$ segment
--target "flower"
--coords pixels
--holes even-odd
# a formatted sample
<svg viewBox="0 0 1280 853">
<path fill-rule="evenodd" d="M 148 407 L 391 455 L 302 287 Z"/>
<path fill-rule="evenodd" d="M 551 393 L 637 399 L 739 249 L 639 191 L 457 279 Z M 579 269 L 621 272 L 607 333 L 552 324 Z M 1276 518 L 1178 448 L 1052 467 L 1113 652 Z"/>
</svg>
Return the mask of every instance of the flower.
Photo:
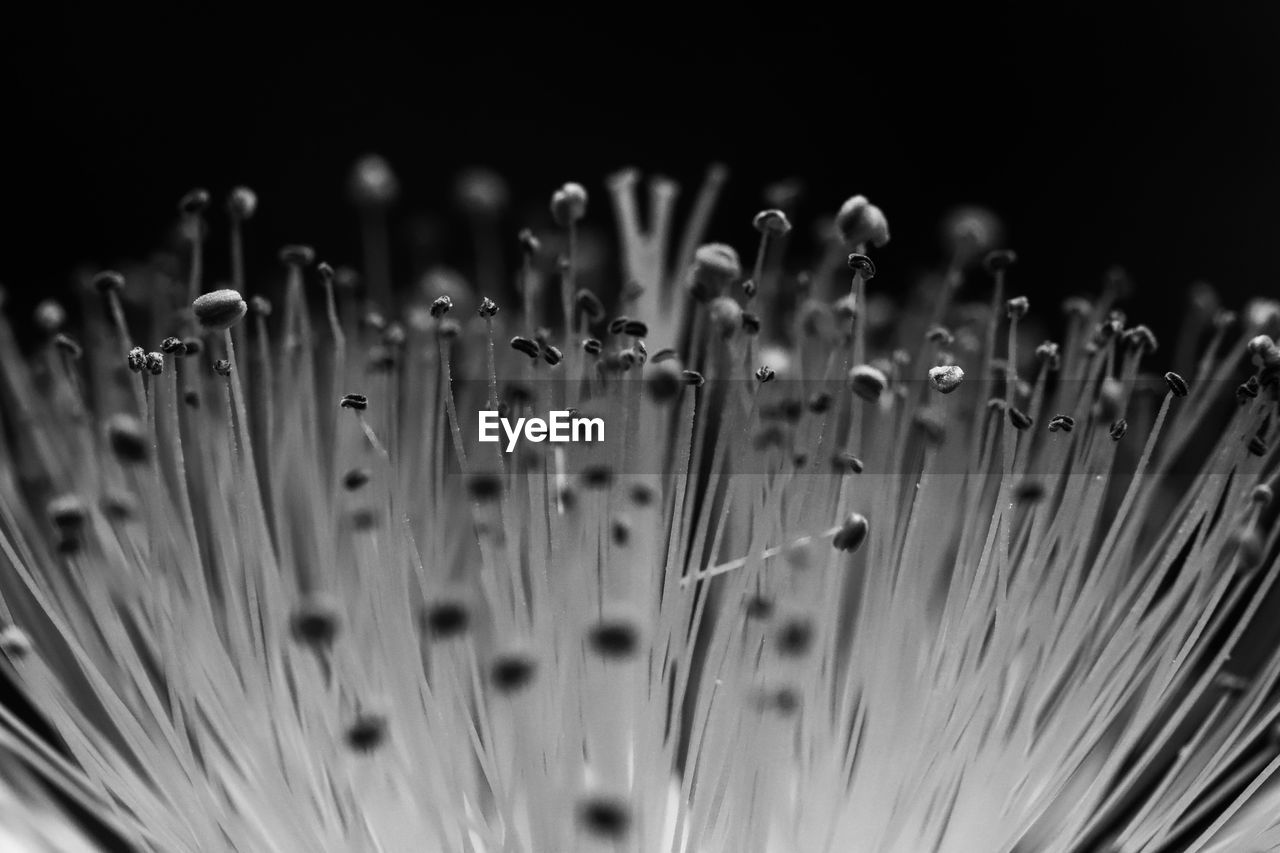
<svg viewBox="0 0 1280 853">
<path fill-rule="evenodd" d="M 858 196 L 841 213 L 854 299 L 837 312 L 815 295 L 774 305 L 775 288 L 761 288 L 743 312 L 738 251 L 693 229 L 682 266 L 668 269 L 661 252 L 636 263 L 661 286 L 663 316 L 611 309 L 606 288 L 564 289 L 560 317 L 525 316 L 518 300 L 449 311 L 472 287 L 427 287 L 404 306 L 407 323 L 301 287 L 315 252 L 287 250 L 288 281 L 272 312 L 262 295 L 217 289 L 182 307 L 156 292 L 157 322 L 191 323 L 144 342 L 115 297 L 123 277 L 99 276 L 107 334 L 50 337 L 28 361 L 0 334 L 7 406 L 0 492 L 0 655 L 15 682 L 57 733 L 66 761 L 29 746 L 31 766 L 140 851 L 571 850 L 588 843 L 622 850 L 735 851 L 1240 850 L 1273 846 L 1277 650 L 1250 670 L 1230 657 L 1280 572 L 1272 516 L 1277 378 L 1260 308 L 1186 378 L 1163 365 L 1152 334 L 1117 314 L 1076 313 L 1067 342 L 1028 349 L 1015 333 L 1032 304 L 1019 297 L 1003 311 L 956 306 L 943 318 L 890 313 L 869 338 L 861 300 L 880 285 L 868 252 L 888 239 L 882 213 Z M 572 445 L 528 440 L 510 452 L 476 440 L 481 411 L 521 419 L 557 407 L 604 418 L 605 441 Z M 394 175 L 375 157 L 358 165 L 352 189 L 367 207 L 390 204 Z M 588 214 L 585 189 L 565 183 L 551 202 L 558 222 L 576 227 Z M 497 177 L 465 183 L 473 210 L 497 208 Z M 9 713 L 0 746 L 40 741 Z M 666 219 L 644 238 L 666 246 Z M 784 220 L 772 214 L 756 224 L 775 234 Z M 991 241 L 966 226 L 972 252 Z M 0 782 L 25 778 L 0 763 Z"/>
</svg>

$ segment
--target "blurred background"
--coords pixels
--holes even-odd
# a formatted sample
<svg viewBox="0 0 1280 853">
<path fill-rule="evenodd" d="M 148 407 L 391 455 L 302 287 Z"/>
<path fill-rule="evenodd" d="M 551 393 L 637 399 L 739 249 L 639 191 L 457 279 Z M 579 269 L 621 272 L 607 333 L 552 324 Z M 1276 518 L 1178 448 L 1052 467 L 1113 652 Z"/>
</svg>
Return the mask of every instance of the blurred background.
<svg viewBox="0 0 1280 853">
<path fill-rule="evenodd" d="M 359 227 L 345 194 L 349 165 L 364 152 L 383 153 L 397 170 L 403 190 L 392 221 L 402 239 L 395 271 L 403 281 L 435 261 L 470 269 L 470 245 L 452 200 L 452 179 L 463 166 L 490 165 L 508 178 L 516 202 L 505 226 L 544 225 L 548 193 L 567 179 L 593 190 L 594 220 L 612 228 L 601 180 L 628 164 L 682 180 L 688 205 L 708 162 L 724 161 L 732 177 L 710 235 L 752 252 L 751 219 L 769 182 L 798 177 L 806 188 L 797 225 L 831 212 L 849 194 L 864 193 L 887 212 L 894 241 L 877 256 L 883 287 L 894 287 L 941 257 L 937 221 L 957 202 L 985 204 L 1002 215 L 1021 260 L 1015 286 L 1036 299 L 1095 289 L 1106 266 L 1122 264 L 1137 284 L 1129 315 L 1169 331 L 1183 307 L 1182 292 L 1196 278 L 1214 282 L 1229 303 L 1277 291 L 1280 256 L 1273 248 L 1280 229 L 1280 60 L 1273 46 L 1280 31 L 1280 7 L 1264 3 L 1233 12 L 1174 4 L 1131 4 L 1122 10 L 1011 5 L 979 11 L 922 4 L 809 16 L 772 6 L 722 19 L 653 17 L 640 5 L 589 18 L 533 15 L 387 19 L 365 8 L 279 20 L 223 9 L 130 17 L 116 10 L 58 15 L 57 24 L 6 27 L 0 63 L 6 157 L 0 273 L 16 312 L 65 289 L 77 265 L 116 266 L 145 257 L 170 235 L 179 197 L 193 186 L 209 187 L 218 203 L 235 183 L 254 187 L 262 204 L 249 232 L 250 268 L 275 270 L 274 253 L 284 242 L 307 242 L 333 263 L 359 262 Z M 213 278 L 226 277 L 225 224 L 216 217 L 210 252 Z"/>
</svg>

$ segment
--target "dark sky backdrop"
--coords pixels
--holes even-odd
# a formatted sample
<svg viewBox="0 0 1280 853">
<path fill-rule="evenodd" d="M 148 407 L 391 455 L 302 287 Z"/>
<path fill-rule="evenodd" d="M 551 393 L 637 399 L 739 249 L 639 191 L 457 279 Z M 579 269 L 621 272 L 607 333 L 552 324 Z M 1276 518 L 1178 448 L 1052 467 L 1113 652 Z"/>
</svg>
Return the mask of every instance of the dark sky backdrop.
<svg viewBox="0 0 1280 853">
<path fill-rule="evenodd" d="M 1279 293 L 1280 94 L 1280 18 L 1262 2 L 1246 13 L 1164 4 L 1125 4 L 1125 10 L 1072 11 L 1075 4 L 1024 3 L 986 12 L 921 5 L 798 18 L 783 5 L 710 23 L 698 18 L 643 22 L 644 6 L 619 6 L 613 18 L 389 20 L 354 6 L 319 33 L 309 17 L 289 29 L 265 25 L 262 14 L 123 20 L 117 10 L 64 17 L 59 27 L 6 28 L 0 64 L 6 158 L 0 276 L 21 303 L 62 286 L 75 262 L 109 265 L 144 253 L 161 239 L 180 194 L 197 184 L 221 193 L 239 181 L 256 188 L 263 203 L 252 237 L 253 256 L 264 265 L 282 242 L 305 240 L 336 261 L 355 260 L 357 230 L 342 193 L 346 170 L 355 155 L 375 149 L 391 158 L 406 188 L 400 212 L 447 209 L 450 176 L 466 163 L 492 164 L 509 175 L 515 194 L 542 201 L 561 180 L 577 179 L 596 191 L 596 214 L 606 216 L 600 178 L 628 163 L 695 182 L 708 161 L 721 158 L 734 169 L 732 189 L 715 233 L 751 250 L 747 225 L 764 182 L 793 175 L 809 180 L 812 213 L 831 209 L 853 191 L 866 193 L 888 212 L 895 237 L 880 266 L 904 271 L 934 256 L 937 218 L 956 201 L 987 203 L 1005 216 L 1021 258 L 1020 286 L 1037 297 L 1087 288 L 1113 262 L 1128 266 L 1145 298 L 1133 315 L 1171 317 L 1178 309 L 1168 298 L 1197 276 L 1211 279 L 1233 300 L 1258 292 Z"/>
</svg>

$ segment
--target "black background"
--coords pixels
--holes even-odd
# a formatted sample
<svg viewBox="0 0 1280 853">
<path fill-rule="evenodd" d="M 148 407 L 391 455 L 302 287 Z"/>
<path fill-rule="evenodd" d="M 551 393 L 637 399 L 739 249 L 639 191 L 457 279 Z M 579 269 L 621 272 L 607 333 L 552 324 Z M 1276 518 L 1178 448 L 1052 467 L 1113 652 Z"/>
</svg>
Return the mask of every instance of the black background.
<svg viewBox="0 0 1280 853">
<path fill-rule="evenodd" d="M 899 5 L 800 15 L 776 3 L 716 20 L 625 6 L 586 18 L 537 15 L 389 19 L 359 5 L 323 22 L 310 15 L 266 22 L 261 12 L 212 11 L 127 18 L 119 9 L 62 16 L 58 26 L 15 26 L 5 34 L 3 55 L 4 221 L 0 274 L 17 309 L 64 287 L 75 264 L 116 265 L 145 255 L 165 238 L 180 194 L 195 185 L 207 186 L 218 196 L 241 181 L 257 189 L 263 203 L 250 238 L 251 259 L 261 270 L 283 242 L 309 242 L 333 262 L 358 261 L 358 228 L 343 193 L 347 168 L 362 152 L 380 151 L 393 162 L 405 188 L 396 221 L 421 212 L 449 217 L 451 176 L 468 164 L 491 164 L 509 177 L 514 195 L 544 209 L 549 191 L 566 179 L 596 190 L 596 217 L 607 217 L 600 179 L 619 166 L 634 165 L 696 184 L 708 162 L 719 158 L 733 169 L 732 184 L 712 234 L 751 251 L 750 222 L 765 182 L 798 175 L 809 185 L 806 214 L 829 212 L 848 194 L 864 192 L 888 212 L 895 240 L 878 258 L 884 282 L 937 259 L 937 219 L 955 202 L 981 202 L 1002 213 L 1021 258 L 1018 285 L 1035 298 L 1092 289 L 1108 264 L 1124 264 L 1138 284 L 1130 318 L 1168 326 L 1183 304 L 1177 296 L 1196 277 L 1216 283 L 1230 302 L 1277 290 L 1280 177 L 1278 18 L 1261 4 L 1247 14 L 1181 5 L 1128 4 L 1122 10 L 1027 4 L 982 11 Z M 227 274 L 215 232 L 213 274 Z M 468 242 L 462 239 L 451 260 L 466 269 Z"/>
</svg>

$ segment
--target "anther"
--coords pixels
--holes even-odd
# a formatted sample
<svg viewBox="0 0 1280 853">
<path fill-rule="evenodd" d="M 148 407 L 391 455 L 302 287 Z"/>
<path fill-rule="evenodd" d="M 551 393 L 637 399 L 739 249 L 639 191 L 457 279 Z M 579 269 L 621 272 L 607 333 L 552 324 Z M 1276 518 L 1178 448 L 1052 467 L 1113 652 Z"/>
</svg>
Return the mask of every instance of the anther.
<svg viewBox="0 0 1280 853">
<path fill-rule="evenodd" d="M 370 154 L 360 158 L 353 166 L 349 181 L 349 191 L 354 202 L 359 205 L 369 207 L 377 207 L 387 205 L 394 202 L 399 192 L 399 182 L 390 165 L 386 159 L 376 154 Z"/>
<path fill-rule="evenodd" d="M 185 194 L 179 201 L 178 208 L 181 213 L 188 216 L 197 215 L 207 208 L 210 198 L 208 191 L 202 188 L 195 188 Z"/>
<path fill-rule="evenodd" d="M 766 698 L 765 706 L 771 708 L 781 716 L 786 717 L 792 716 L 800 709 L 801 697 L 796 690 L 789 688 L 780 688 L 768 694 Z"/>
<path fill-rule="evenodd" d="M 620 661 L 634 657 L 640 648 L 640 631 L 630 619 L 614 617 L 603 619 L 592 626 L 587 630 L 587 641 L 590 649 L 605 660 Z"/>
<path fill-rule="evenodd" d="M 540 353 L 540 348 L 537 342 L 521 336 L 511 338 L 510 345 L 513 349 L 526 355 L 533 359 L 537 359 Z"/>
<path fill-rule="evenodd" d="M 869 365 L 857 365 L 849 371 L 848 375 L 853 392 L 859 397 L 869 402 L 876 402 L 886 386 L 888 381 L 883 371 Z"/>
<path fill-rule="evenodd" d="M 473 500 L 480 502 L 486 502 L 496 500 L 502 493 L 502 482 L 500 476 L 491 472 L 477 472 L 467 476 L 467 489 Z"/>
<path fill-rule="evenodd" d="M 459 638 L 465 635 L 469 629 L 471 622 L 470 608 L 461 600 L 445 599 L 432 602 L 424 607 L 420 616 L 420 625 L 423 632 L 435 641 L 447 641 Z"/>
<path fill-rule="evenodd" d="M 164 338 L 160 345 L 161 352 L 167 354 L 177 356 L 181 356 L 187 354 L 182 340 L 173 336 Z"/>
<path fill-rule="evenodd" d="M 521 652 L 507 652 L 496 656 L 491 663 L 489 673 L 491 683 L 498 692 L 504 694 L 515 694 L 527 688 L 535 678 L 537 667 L 536 661 L 531 657 Z"/>
<path fill-rule="evenodd" d="M 374 373 L 383 372 L 388 372 L 395 367 L 397 360 L 396 353 L 390 348 L 380 345 L 376 345 L 370 348 L 367 358 L 367 365 L 369 370 Z"/>
<path fill-rule="evenodd" d="M 661 363 L 652 364 L 646 372 L 645 381 L 645 387 L 651 397 L 655 402 L 664 403 L 671 401 L 679 395 L 684 383 L 680 369 L 674 362 L 669 361 Z"/>
<path fill-rule="evenodd" d="M 838 550 L 851 553 L 859 548 L 868 535 L 869 527 L 867 519 L 859 513 L 851 513 L 846 518 L 840 529 L 833 538 L 833 546 Z"/>
<path fill-rule="evenodd" d="M 388 728 L 388 721 L 384 714 L 366 711 L 359 714 L 347 729 L 345 736 L 346 742 L 351 748 L 360 752 L 370 752 L 378 747 L 386 739 Z"/>
<path fill-rule="evenodd" d="M 149 458 L 149 445 L 144 427 L 136 417 L 122 412 L 110 417 L 106 423 L 106 434 L 109 447 L 122 463 L 144 463 Z"/>
<path fill-rule="evenodd" d="M 366 396 L 359 394 L 348 394 L 343 396 L 339 403 L 340 407 L 360 411 L 366 410 L 368 406 L 368 400 Z"/>
<path fill-rule="evenodd" d="M 556 347 L 552 345 L 546 345 L 542 351 L 542 355 L 545 361 L 550 365 L 554 366 L 559 364 L 563 357 L 562 352 Z"/>
<path fill-rule="evenodd" d="M 926 333 L 926 340 L 937 345 L 947 347 L 951 346 L 954 342 L 955 338 L 951 331 L 942 326 L 932 326 Z"/>
<path fill-rule="evenodd" d="M 602 342 L 594 338 L 588 338 L 583 340 L 582 345 L 584 351 L 592 356 L 599 355 L 603 350 L 603 346 Z"/>
<path fill-rule="evenodd" d="M 163 372 L 164 364 L 164 357 L 162 353 L 158 352 L 150 352 L 145 355 L 145 367 L 151 375 L 159 375 Z"/>
<path fill-rule="evenodd" d="M 950 365 L 931 368 L 928 374 L 931 383 L 936 390 L 943 394 L 949 394 L 958 388 L 964 379 L 964 372 L 959 366 Z"/>
<path fill-rule="evenodd" d="M 627 336 L 639 338 L 643 338 L 648 336 L 649 332 L 647 324 L 638 320 L 628 320 L 623 327 L 623 331 Z"/>
<path fill-rule="evenodd" d="M 341 627 L 341 615 L 336 601 L 327 595 L 310 594 L 298 603 L 291 614 L 289 623 L 291 633 L 295 641 L 321 651 L 326 650 L 332 645 Z"/>
<path fill-rule="evenodd" d="M 97 273 L 93 278 L 92 283 L 93 287 L 100 293 L 104 294 L 122 291 L 125 285 L 125 280 L 123 275 L 116 271 L 108 270 Z"/>
<path fill-rule="evenodd" d="M 225 330 L 231 328 L 244 316 L 249 306 L 237 291 L 230 289 L 222 289 L 198 296 L 191 306 L 200 325 L 211 330 Z"/>
<path fill-rule="evenodd" d="M 272 304 L 268 299 L 259 295 L 255 295 L 248 300 L 249 308 L 250 312 L 255 316 L 265 318 L 270 316 L 272 312 Z"/>
<path fill-rule="evenodd" d="M 131 371 L 135 373 L 140 373 L 145 368 L 146 364 L 145 351 L 140 347 L 134 347 L 127 355 L 127 363 Z"/>
<path fill-rule="evenodd" d="M 1035 353 L 1037 360 L 1049 370 L 1054 371 L 1058 370 L 1060 365 L 1060 349 L 1057 343 L 1049 341 L 1045 341 L 1036 348 Z"/>
<path fill-rule="evenodd" d="M 762 384 L 772 381 L 776 376 L 776 371 L 772 368 L 766 365 L 764 365 L 757 369 L 755 373 L 756 379 Z"/>
<path fill-rule="evenodd" d="M 708 311 L 708 315 L 712 326 L 721 338 L 730 338 L 742 325 L 743 311 L 738 302 L 729 296 L 720 296 L 711 301 Z"/>
<path fill-rule="evenodd" d="M 1102 384 L 1095 407 L 1095 414 L 1098 420 L 1113 420 L 1120 415 L 1124 401 L 1125 389 L 1123 384 L 1117 379 L 1113 377 L 1107 377 Z"/>
<path fill-rule="evenodd" d="M 433 318 L 439 319 L 443 318 L 453 307 L 452 299 L 447 295 L 442 295 L 433 300 L 428 311 Z"/>
<path fill-rule="evenodd" d="M 65 309 L 57 301 L 47 299 L 41 301 L 36 307 L 34 314 L 34 319 L 38 328 L 47 335 L 52 335 L 58 332 L 66 322 L 67 317 Z"/>
<path fill-rule="evenodd" d="M 1171 393 L 1176 397 L 1182 398 L 1187 396 L 1189 392 L 1188 384 L 1180 375 L 1174 372 L 1169 372 L 1163 375 Z"/>
<path fill-rule="evenodd" d="M 54 345 L 69 358 L 73 360 L 77 360 L 81 358 L 83 354 L 83 350 L 79 344 L 67 335 L 60 333 L 54 337 Z"/>
<path fill-rule="evenodd" d="M 1250 339 L 1247 345 L 1247 351 L 1253 357 L 1255 365 L 1261 366 L 1263 357 L 1274 352 L 1276 348 L 1275 342 L 1269 335 L 1263 334 L 1259 334 Z"/>
<path fill-rule="evenodd" d="M 1075 425 L 1075 420 L 1071 416 L 1060 414 L 1050 419 L 1048 426 L 1049 432 L 1056 432 L 1060 430 L 1067 433 L 1071 432 Z"/>
<path fill-rule="evenodd" d="M 1030 428 L 1033 424 L 1033 420 L 1025 413 L 1015 407 L 1011 406 L 1008 409 L 1009 421 L 1014 428 L 1020 431 L 1024 431 Z"/>
<path fill-rule="evenodd" d="M 233 220 L 244 221 L 250 219 L 256 211 L 258 200 L 256 195 L 250 188 L 243 186 L 237 186 L 228 194 L 227 205 L 228 211 Z"/>
<path fill-rule="evenodd" d="M 842 452 L 834 455 L 832 459 L 832 466 L 834 471 L 839 474 L 859 474 L 863 472 L 864 468 L 863 462 L 857 457 L 847 452 Z"/>
<path fill-rule="evenodd" d="M 496 216 L 506 207 L 509 197 L 509 191 L 505 180 L 497 173 L 490 169 L 482 167 L 472 167 L 460 174 L 455 184 L 455 195 L 460 206 L 469 213 L 476 216 Z"/>
<path fill-rule="evenodd" d="M 869 257 L 863 254 L 853 253 L 847 257 L 847 265 L 855 274 L 859 276 L 865 281 L 869 281 L 875 277 L 876 273 L 876 267 Z"/>
<path fill-rule="evenodd" d="M 1254 503 L 1265 508 L 1272 503 L 1274 496 L 1273 489 L 1267 484 L 1259 484 L 1251 491 L 1250 500 Z"/>
<path fill-rule="evenodd" d="M 0 651 L 13 661 L 20 661 L 24 659 L 31 653 L 33 646 L 29 636 L 21 629 L 14 625 L 6 625 L 0 631 Z"/>
<path fill-rule="evenodd" d="M 913 426 L 922 431 L 927 441 L 935 445 L 941 445 L 946 437 L 945 421 L 939 412 L 932 408 L 922 408 L 914 414 L 912 421 Z"/>
<path fill-rule="evenodd" d="M 535 256 L 541 252 L 541 243 L 529 228 L 525 228 L 520 231 L 518 235 L 518 241 L 522 251 L 527 257 Z"/>
<path fill-rule="evenodd" d="M 807 654 L 812 647 L 814 636 L 814 629 L 811 621 L 802 617 L 793 617 L 782 623 L 777 630 L 776 641 L 779 653 L 785 657 L 801 657 Z"/>
<path fill-rule="evenodd" d="M 753 219 L 753 227 L 762 234 L 777 235 L 785 235 L 791 230 L 792 226 L 784 212 L 778 209 L 767 209 L 757 214 Z"/>
<path fill-rule="evenodd" d="M 835 226 L 838 236 L 849 246 L 869 243 L 880 248 L 889 241 L 890 237 L 887 219 L 879 208 L 869 202 L 865 196 L 856 195 L 843 202 L 835 217 Z"/>
<path fill-rule="evenodd" d="M 1121 340 L 1123 345 L 1132 352 L 1150 354 L 1157 350 L 1157 340 L 1153 332 L 1146 325 L 1139 325 L 1123 332 Z"/>
<path fill-rule="evenodd" d="M 368 469 L 362 468 L 353 468 L 344 474 L 342 479 L 343 487 L 349 491 L 357 491 L 369 482 L 371 478 L 371 474 Z"/>
<path fill-rule="evenodd" d="M 1007 249 L 996 249 L 987 253 L 983 260 L 983 265 L 989 272 L 994 273 L 1006 270 L 1013 266 L 1017 260 L 1017 256 L 1014 251 Z"/>
<path fill-rule="evenodd" d="M 614 473 L 610 466 L 602 464 L 594 464 L 584 468 L 580 474 L 583 484 L 587 487 L 593 489 L 606 489 L 613 483 Z"/>
<path fill-rule="evenodd" d="M 558 225 L 564 227 L 577 222 L 584 218 L 588 199 L 587 191 L 578 183 L 569 182 L 563 185 L 553 193 L 550 208 L 553 218 Z"/>
<path fill-rule="evenodd" d="M 1032 503 L 1038 502 L 1044 497 L 1046 490 L 1044 484 L 1038 480 L 1028 479 L 1024 479 L 1015 486 L 1014 493 L 1016 499 L 1023 502 Z"/>
<path fill-rule="evenodd" d="M 632 501 L 637 507 L 648 507 L 655 501 L 655 493 L 653 488 L 645 483 L 636 483 L 631 488 L 629 494 Z"/>
<path fill-rule="evenodd" d="M 632 820 L 630 809 L 624 801 L 612 797 L 595 796 L 586 799 L 579 803 L 576 811 L 578 823 L 587 834 L 613 842 L 620 842 L 628 837 Z"/>
<path fill-rule="evenodd" d="M 230 376 L 232 370 L 232 366 L 230 361 L 226 359 L 216 359 L 213 364 L 213 369 L 217 375 L 225 377 Z"/>
<path fill-rule="evenodd" d="M 399 348 L 404 346 L 408 338 L 407 332 L 403 324 L 394 321 L 386 325 L 382 333 L 382 341 L 385 346 L 392 348 Z M 495 306 L 494 310 L 495 314 L 497 310 Z"/>
<path fill-rule="evenodd" d="M 100 498 L 99 507 L 104 516 L 114 522 L 122 523 L 130 520 L 137 515 L 137 503 L 135 499 L 130 493 L 118 490 L 114 490 Z"/>
<path fill-rule="evenodd" d="M 774 602 L 770 599 L 762 595 L 752 595 L 746 601 L 744 607 L 745 614 L 748 619 L 763 621 L 767 620 L 773 615 L 775 608 Z"/>
<path fill-rule="evenodd" d="M 279 260 L 287 266 L 301 268 L 311 266 L 315 261 L 315 250 L 309 246 L 300 244 L 293 244 L 282 247 L 279 253 Z"/>
<path fill-rule="evenodd" d="M 705 382 L 705 378 L 700 372 L 692 370 L 683 370 L 681 375 L 685 384 L 699 389 Z"/>
<path fill-rule="evenodd" d="M 54 498 L 47 504 L 47 513 L 54 526 L 65 535 L 74 535 L 81 530 L 87 517 L 87 509 L 79 497 L 75 495 L 68 494 Z"/>
<path fill-rule="evenodd" d="M 1006 310 L 1007 314 L 1010 319 L 1017 319 L 1021 318 L 1027 314 L 1029 309 L 1029 301 L 1024 295 L 1007 300 L 1006 305 Z"/>
<path fill-rule="evenodd" d="M 829 410 L 832 400 L 831 394 L 824 391 L 814 392 L 808 400 L 808 408 L 810 412 L 817 414 L 822 414 Z"/>
<path fill-rule="evenodd" d="M 696 250 L 690 275 L 689 286 L 693 296 L 699 301 L 708 301 L 723 292 L 726 287 L 741 276 L 741 265 L 737 252 L 730 246 L 723 244 L 705 244 Z"/>
<path fill-rule="evenodd" d="M 588 322 L 593 324 L 602 321 L 606 315 L 606 310 L 600 299 L 591 290 L 582 289 L 577 292 L 575 304 L 577 313 L 585 316 Z"/>
<path fill-rule="evenodd" d="M 1264 540 L 1257 530 L 1253 525 L 1249 526 L 1233 535 L 1238 547 L 1239 559 L 1243 567 L 1251 569 L 1259 565 L 1265 556 L 1266 548 Z"/>
<path fill-rule="evenodd" d="M 1109 431 L 1109 435 L 1113 441 L 1118 441 L 1126 434 L 1128 427 L 1126 418 L 1119 418 L 1111 424 Z"/>
<path fill-rule="evenodd" d="M 1255 435 L 1249 441 L 1247 445 L 1249 452 L 1255 456 L 1262 457 L 1266 455 L 1267 451 L 1267 443 L 1259 436 Z"/>
<path fill-rule="evenodd" d="M 1061 308 L 1064 314 L 1069 317 L 1082 318 L 1089 317 L 1093 311 L 1093 305 L 1086 299 L 1082 297 L 1076 296 L 1065 299 L 1062 304 Z"/>
</svg>

